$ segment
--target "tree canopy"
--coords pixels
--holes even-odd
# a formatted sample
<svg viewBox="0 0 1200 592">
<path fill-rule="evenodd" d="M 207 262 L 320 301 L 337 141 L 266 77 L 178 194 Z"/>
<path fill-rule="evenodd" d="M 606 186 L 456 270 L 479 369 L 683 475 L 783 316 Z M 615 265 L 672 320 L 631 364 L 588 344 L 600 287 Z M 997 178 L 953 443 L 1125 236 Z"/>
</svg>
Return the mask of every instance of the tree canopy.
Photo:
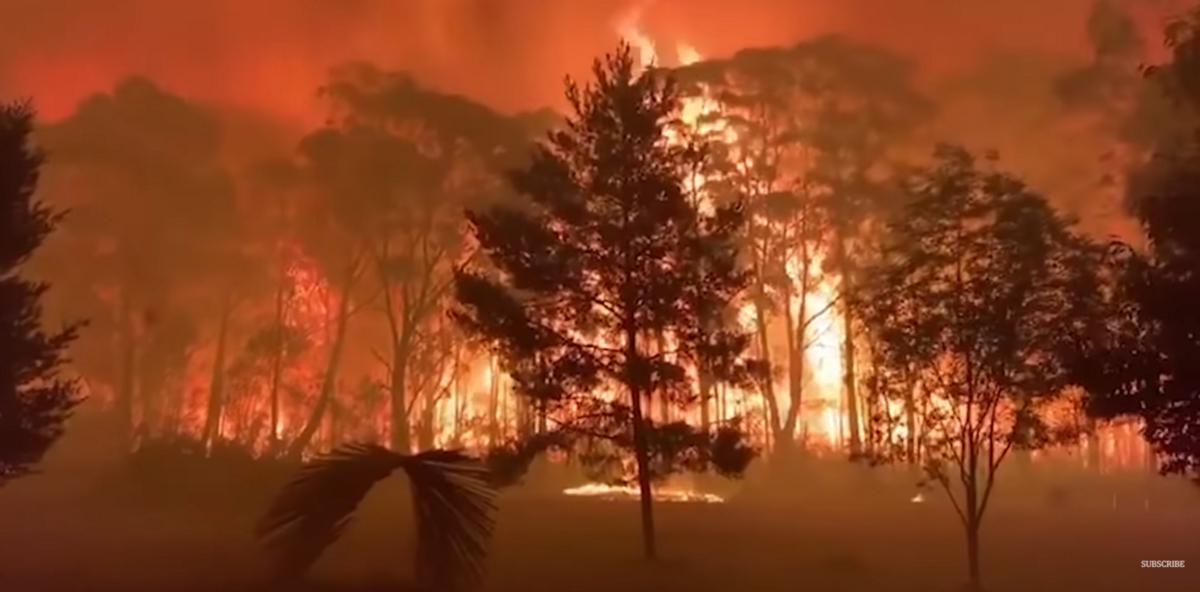
<svg viewBox="0 0 1200 592">
<path fill-rule="evenodd" d="M 632 452 L 637 462 L 633 473 L 609 476 L 635 480 L 641 488 L 646 555 L 655 555 L 650 482 L 676 469 L 680 463 L 703 467 L 713 456 L 713 442 L 737 443 L 698 432 L 680 419 L 698 395 L 689 369 L 701 362 L 719 380 L 737 380 L 746 370 L 739 358 L 747 339 L 731 324 L 703 326 L 699 320 L 727 310 L 747 279 L 739 264 L 734 236 L 743 221 L 738 205 L 715 206 L 710 213 L 688 200 L 683 188 L 689 148 L 670 143 L 664 132 L 680 110 L 675 84 L 652 70 L 637 74 L 629 45 L 617 51 L 594 64 L 592 82 L 583 87 L 569 81 L 566 93 L 572 112 L 564 128 L 553 132 L 536 148 L 530 165 L 511 174 L 512 185 L 528 202 L 468 212 L 472 233 L 495 272 L 465 270 L 456 277 L 457 317 L 467 330 L 498 350 L 518 392 L 534 401 L 547 427 L 586 447 L 590 459 L 606 458 L 605 448 Z M 749 458 L 743 457 L 725 465 L 730 471 L 739 472 Z M 665 411 L 652 421 L 650 402 L 657 400 Z"/>
<path fill-rule="evenodd" d="M 932 166 L 916 171 L 906 183 L 907 204 L 890 222 L 879 259 L 867 271 L 862 304 L 868 324 L 878 342 L 876 363 L 899 381 L 890 391 L 898 398 L 882 409 L 915 414 L 919 418 L 925 470 L 947 493 L 966 531 L 971 584 L 980 586 L 979 529 L 993 493 L 1000 466 L 1014 448 L 1037 448 L 1070 435 L 1050 422 L 1049 407 L 1071 384 L 1070 361 L 1097 318 L 1097 249 L 1082 237 L 1041 197 L 1012 176 L 984 168 L 962 148 L 941 147 Z"/>
</svg>

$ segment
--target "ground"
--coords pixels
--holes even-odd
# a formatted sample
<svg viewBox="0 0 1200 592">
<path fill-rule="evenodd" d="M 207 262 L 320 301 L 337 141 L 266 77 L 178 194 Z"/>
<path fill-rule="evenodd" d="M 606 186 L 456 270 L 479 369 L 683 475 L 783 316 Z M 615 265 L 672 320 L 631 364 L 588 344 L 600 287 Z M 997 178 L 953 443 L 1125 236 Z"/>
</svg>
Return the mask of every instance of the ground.
<svg viewBox="0 0 1200 592">
<path fill-rule="evenodd" d="M 810 461 L 781 471 L 760 465 L 742 483 L 707 483 L 730 498 L 725 504 L 658 504 L 661 560 L 651 564 L 641 560 L 637 506 L 633 503 L 572 499 L 555 492 L 574 477 L 569 468 L 544 466 L 521 486 L 504 492 L 484 590 L 501 592 L 561 591 L 772 591 L 959 591 L 965 578 L 964 546 L 957 520 L 944 498 L 930 490 L 925 503 L 912 503 L 915 478 L 901 469 L 851 466 L 843 461 Z M 189 501 L 166 503 L 113 485 L 112 470 L 51 458 L 44 475 L 29 477 L 0 490 L 0 590 L 112 592 L 266 590 L 254 583 L 261 560 L 248 533 L 269 492 L 243 492 L 244 479 L 238 477 L 176 488 Z M 983 569 L 988 591 L 1200 591 L 1200 489 L 1189 482 L 1150 475 L 1094 477 L 1062 465 L 1012 466 L 984 525 Z M 350 532 L 315 568 L 310 589 L 334 592 L 406 589 L 388 582 L 404 581 L 410 571 L 411 544 L 404 484 L 398 481 L 373 493 Z M 1140 569 L 1141 559 L 1184 559 L 1186 569 Z"/>
</svg>

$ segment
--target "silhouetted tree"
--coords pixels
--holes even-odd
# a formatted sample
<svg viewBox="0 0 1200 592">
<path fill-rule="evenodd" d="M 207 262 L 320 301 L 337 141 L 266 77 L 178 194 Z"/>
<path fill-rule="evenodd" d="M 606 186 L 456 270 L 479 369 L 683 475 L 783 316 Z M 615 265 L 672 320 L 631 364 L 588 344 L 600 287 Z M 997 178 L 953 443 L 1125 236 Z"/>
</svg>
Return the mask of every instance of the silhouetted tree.
<svg viewBox="0 0 1200 592">
<path fill-rule="evenodd" d="M 687 369 L 703 365 L 717 381 L 745 380 L 745 369 L 738 359 L 748 339 L 729 325 L 706 326 L 700 319 L 714 319 L 744 287 L 747 279 L 738 266 L 735 236 L 743 221 L 738 206 L 715 206 L 709 214 L 689 201 L 683 189 L 690 149 L 672 144 L 663 134 L 680 108 L 675 85 L 653 70 L 638 75 L 629 45 L 622 45 L 617 52 L 593 64 L 594 82 L 582 88 L 569 80 L 566 95 L 572 110 L 565 129 L 553 132 L 536 150 L 531 165 L 512 174 L 513 185 L 530 202 L 468 213 L 474 236 L 497 273 L 463 272 L 456 276 L 457 317 L 467 330 L 497 348 L 518 392 L 533 401 L 547 429 L 564 434 L 586 460 L 611 464 L 631 449 L 636 467 L 633 476 L 640 490 L 645 556 L 656 557 L 651 482 L 680 466 L 699 467 L 714 461 L 719 468 L 738 473 L 750 459 L 730 425 L 708 435 L 669 417 L 651 421 L 652 400 L 667 412 L 684 410 L 696 400 L 696 386 Z"/>
<path fill-rule="evenodd" d="M 1173 52 L 1172 62 L 1150 69 L 1150 87 L 1170 103 L 1179 126 L 1160 129 L 1152 137 L 1153 158 L 1131 174 L 1127 199 L 1147 238 L 1145 250 L 1123 244 L 1114 245 L 1113 259 L 1117 282 L 1110 301 L 1113 316 L 1107 330 L 1081 358 L 1077 371 L 1090 396 L 1088 410 L 1102 418 L 1130 416 L 1143 420 L 1143 433 L 1160 457 L 1163 472 L 1200 473 L 1200 315 L 1193 304 L 1200 295 L 1200 135 L 1194 124 L 1200 103 L 1200 80 L 1194 72 L 1200 52 L 1200 9 L 1171 24 L 1167 32 L 1168 47 Z"/>
<path fill-rule="evenodd" d="M 487 543 L 493 529 L 494 495 L 483 466 L 458 452 L 435 450 L 414 455 L 398 454 L 378 446 L 348 445 L 307 464 L 296 479 L 284 488 L 257 525 L 256 534 L 271 551 L 277 578 L 290 579 L 302 575 L 341 534 L 348 525 L 357 506 L 377 483 L 399 470 L 409 478 L 416 525 L 415 573 L 419 584 L 431 591 L 451 590 L 476 582 L 482 572 Z"/>
<path fill-rule="evenodd" d="M 56 332 L 48 332 L 42 325 L 42 298 L 50 286 L 20 276 L 23 266 L 62 219 L 62 213 L 51 209 L 35 195 L 43 156 L 30 142 L 34 113 L 26 103 L 0 105 L 0 485 L 30 472 L 61 434 L 65 420 L 81 398 L 78 382 L 60 375 L 66 360 L 66 350 L 76 336 L 78 325 L 70 325 Z"/>
<path fill-rule="evenodd" d="M 911 376 L 925 401 L 919 407 L 926 474 L 946 491 L 965 530 L 970 583 L 975 590 L 981 585 L 979 534 L 1002 463 L 1012 449 L 1044 446 L 1072 434 L 1048 424 L 1043 410 L 1070 386 L 1067 362 L 1096 319 L 1097 249 L 1072 231 L 1070 226 L 1047 202 L 1012 176 L 979 168 L 972 156 L 959 148 L 941 147 L 935 164 L 914 174 L 907 183 L 908 204 L 890 223 L 880 260 L 869 269 L 860 303 L 877 338 L 881 363 Z"/>
</svg>

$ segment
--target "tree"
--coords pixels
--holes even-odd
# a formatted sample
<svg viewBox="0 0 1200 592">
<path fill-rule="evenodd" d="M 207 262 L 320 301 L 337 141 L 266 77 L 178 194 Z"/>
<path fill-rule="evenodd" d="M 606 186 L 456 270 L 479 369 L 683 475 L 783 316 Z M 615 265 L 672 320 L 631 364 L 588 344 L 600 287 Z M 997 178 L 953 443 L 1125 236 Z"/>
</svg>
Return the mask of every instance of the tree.
<svg viewBox="0 0 1200 592">
<path fill-rule="evenodd" d="M 968 153 L 959 148 L 941 147 L 935 164 L 914 174 L 907 183 L 908 205 L 891 220 L 879 261 L 867 270 L 861 305 L 878 340 L 879 363 L 910 377 L 924 400 L 919 409 L 926 474 L 946 491 L 965 530 L 970 583 L 975 590 L 981 586 L 979 534 L 1003 462 L 1012 449 L 1041 447 L 1072 435 L 1049 424 L 1044 409 L 1062 396 L 1071 383 L 1067 365 L 1079 343 L 1096 322 L 1097 251 L 1039 196 L 1010 175 L 980 168 Z"/>
<path fill-rule="evenodd" d="M 701 108 L 695 125 L 712 140 L 712 161 L 705 174 L 708 194 L 732 193 L 745 199 L 748 221 L 743 248 L 753 273 L 749 298 L 754 308 L 758 356 L 769 366 L 787 367 L 786 394 L 778 393 L 772 378 L 761 385 L 777 452 L 791 449 L 813 373 L 806 361 L 822 333 L 841 321 L 843 370 L 840 382 L 849 413 L 850 453 L 857 456 L 862 450 L 855 359 L 856 333 L 851 299 L 840 297 L 853 292 L 854 263 L 863 225 L 877 212 L 890 184 L 889 153 L 932 113 L 928 101 L 912 87 L 913 64 L 887 51 L 831 35 L 785 48 L 746 49 L 729 58 L 699 62 L 676 71 L 690 100 Z M 778 320 L 783 322 L 784 364 L 773 364 L 771 336 Z"/>
<path fill-rule="evenodd" d="M 43 329 L 41 300 L 50 285 L 21 277 L 22 268 L 62 219 L 63 213 L 52 209 L 35 196 L 43 156 L 30 142 L 34 113 L 26 103 L 0 105 L 0 276 L 0 485 L 30 472 L 61 434 L 64 422 L 81 399 L 79 383 L 60 374 L 66 361 L 66 350 L 77 335 L 78 325 L 69 325 L 55 332 Z"/>
<path fill-rule="evenodd" d="M 390 344 L 385 362 L 391 409 L 391 446 L 398 451 L 412 450 L 411 425 L 415 410 L 419 410 L 422 425 L 428 425 L 418 446 L 431 448 L 433 415 L 452 356 L 455 340 L 439 334 L 432 322 L 441 317 L 450 286 L 452 268 L 465 257 L 462 210 L 501 185 L 498 167 L 510 164 L 528 138 L 526 117 L 506 117 L 468 99 L 423 88 L 405 74 L 382 71 L 368 64 L 355 63 L 336 68 L 323 93 L 332 106 L 331 124 L 308 135 L 300 146 L 307 170 L 317 185 L 320 219 L 333 226 L 330 230 L 340 248 L 349 250 L 361 273 L 377 280 Z M 322 389 L 321 402 L 333 394 Z M 314 429 L 321 416 L 313 414 Z"/>
<path fill-rule="evenodd" d="M 240 252 L 243 240 L 236 193 L 220 154 L 221 134 L 216 116 L 210 110 L 161 89 L 147 79 L 133 78 L 119 82 L 112 92 L 89 97 L 70 118 L 44 128 L 45 145 L 56 155 L 47 175 L 47 196 L 73 213 L 49 243 L 44 264 L 48 276 L 69 291 L 71 300 L 61 308 L 74 314 L 85 313 L 93 327 L 72 350 L 93 388 L 110 390 L 123 436 L 150 435 L 162 426 L 183 397 L 183 383 L 166 378 L 183 374 L 190 350 L 208 331 L 220 338 L 221 319 L 226 319 L 226 338 L 233 309 L 254 271 Z M 223 362 L 218 355 L 213 365 L 207 433 L 215 435 L 223 397 Z"/>
<path fill-rule="evenodd" d="M 1100 418 L 1133 417 L 1143 420 L 1143 433 L 1160 457 L 1162 472 L 1200 474 L 1200 317 L 1192 305 L 1200 295 L 1200 211 L 1197 191 L 1200 181 L 1200 140 L 1195 122 L 1200 104 L 1200 83 L 1196 81 L 1195 61 L 1200 53 L 1200 10 L 1193 11 L 1167 27 L 1167 46 L 1173 53 L 1172 62 L 1150 69 L 1150 86 L 1161 97 L 1155 101 L 1159 108 L 1169 104 L 1177 125 L 1155 130 L 1147 138 L 1153 156 L 1130 175 L 1127 201 L 1147 237 L 1145 250 L 1121 243 L 1114 245 L 1112 267 L 1117 280 L 1108 303 L 1113 311 L 1110 324 L 1081 356 L 1075 372 L 1089 394 L 1088 411 Z"/>
<path fill-rule="evenodd" d="M 703 366 L 719 381 L 746 380 L 746 368 L 739 357 L 748 339 L 729 324 L 708 327 L 699 320 L 716 318 L 745 286 L 746 275 L 739 269 L 735 237 L 743 222 L 739 206 L 714 206 L 710 214 L 690 203 L 683 189 L 690 148 L 673 144 L 663 133 L 679 112 L 676 86 L 653 69 L 638 75 L 629 45 L 624 45 L 593 65 L 594 82 L 582 87 L 568 80 L 566 97 L 573 110 L 564 129 L 552 132 L 535 151 L 530 165 L 512 174 L 512 185 L 529 203 L 499 205 L 485 212 L 467 212 L 473 235 L 495 272 L 465 270 L 457 274 L 455 286 L 459 306 L 453 313 L 465 328 L 497 350 L 519 393 L 533 402 L 544 425 L 597 464 L 618 463 L 629 450 L 634 456 L 633 476 L 640 490 L 644 552 L 649 559 L 656 556 L 651 483 L 681 466 L 698 467 L 715 463 L 719 470 L 740 471 L 750 459 L 732 426 L 724 425 L 713 434 L 701 433 L 669 415 L 682 415 L 697 397 L 689 369 Z M 658 402 L 664 417 L 652 419 L 653 402 Z"/>
<path fill-rule="evenodd" d="M 430 590 L 452 590 L 478 579 L 493 525 L 494 491 L 488 484 L 483 466 L 457 452 L 436 450 L 413 455 L 396 453 L 377 446 L 349 444 L 306 465 L 297 478 L 284 488 L 258 523 L 256 533 L 272 553 L 277 577 L 287 579 L 301 576 L 343 532 L 358 505 L 377 483 L 399 470 L 410 480 L 417 533 L 417 547 L 414 566 L 418 582 Z"/>
</svg>

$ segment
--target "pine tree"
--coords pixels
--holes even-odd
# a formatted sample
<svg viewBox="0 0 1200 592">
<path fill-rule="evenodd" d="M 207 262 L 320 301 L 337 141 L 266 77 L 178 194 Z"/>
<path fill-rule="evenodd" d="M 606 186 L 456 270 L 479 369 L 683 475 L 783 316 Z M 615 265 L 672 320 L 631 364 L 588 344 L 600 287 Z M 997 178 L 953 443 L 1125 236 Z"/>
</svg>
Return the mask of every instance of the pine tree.
<svg viewBox="0 0 1200 592">
<path fill-rule="evenodd" d="M 62 213 L 52 209 L 35 196 L 42 156 L 30 143 L 34 114 L 27 104 L 0 105 L 0 484 L 30 472 L 61 434 L 64 422 L 80 400 L 80 390 L 77 381 L 59 375 L 66 360 L 66 349 L 76 336 L 78 326 L 70 325 L 54 333 L 43 329 L 41 299 L 49 288 L 47 284 L 29 280 L 19 275 L 21 269 L 62 218 Z"/>
<path fill-rule="evenodd" d="M 748 276 L 739 268 L 735 238 L 743 220 L 740 207 L 696 205 L 683 190 L 688 163 L 702 147 L 672 144 L 663 134 L 679 112 L 676 86 L 653 70 L 638 74 L 630 48 L 625 45 L 593 66 L 595 81 L 583 88 L 568 80 L 566 95 L 573 112 L 562 130 L 553 132 L 535 152 L 530 166 L 511 175 L 515 190 L 529 199 L 527 204 L 497 206 L 488 211 L 467 213 L 474 236 L 496 273 L 462 272 L 456 278 L 457 318 L 472 333 L 495 346 L 520 393 L 533 402 L 545 430 L 562 435 L 585 459 L 618 465 L 631 450 L 637 470 L 629 477 L 640 489 L 643 538 L 647 558 L 656 556 L 651 481 L 681 467 L 700 469 L 711 463 L 723 472 L 740 473 L 750 458 L 733 426 L 717 426 L 715 433 L 702 433 L 679 419 L 699 398 L 691 370 L 702 367 L 715 381 L 746 380 L 746 365 L 739 359 L 748 339 L 730 323 L 730 302 L 744 289 Z M 663 417 L 650 418 L 656 408 Z"/>
</svg>

